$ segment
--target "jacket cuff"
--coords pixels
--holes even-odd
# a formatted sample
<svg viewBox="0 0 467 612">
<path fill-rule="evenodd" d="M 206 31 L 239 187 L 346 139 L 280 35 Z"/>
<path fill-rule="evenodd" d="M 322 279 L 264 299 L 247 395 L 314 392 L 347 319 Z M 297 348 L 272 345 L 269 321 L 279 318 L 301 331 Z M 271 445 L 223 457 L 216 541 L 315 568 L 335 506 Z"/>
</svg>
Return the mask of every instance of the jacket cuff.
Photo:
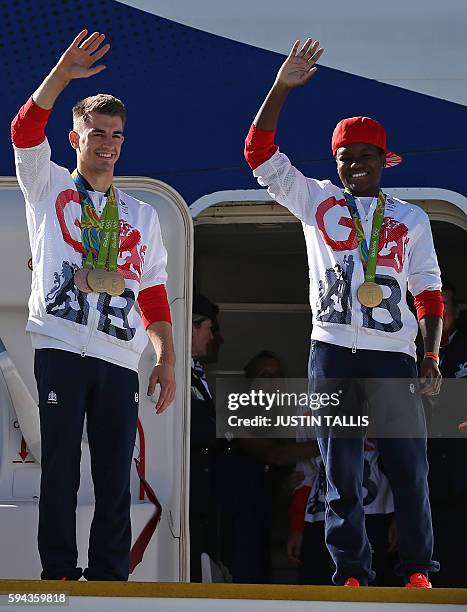
<svg viewBox="0 0 467 612">
<path fill-rule="evenodd" d="M 244 152 L 245 158 L 251 169 L 253 170 L 272 157 L 279 147 L 274 142 L 276 131 L 274 130 L 270 131 L 259 128 L 258 129 L 253 123 L 246 138 Z"/>
<path fill-rule="evenodd" d="M 11 136 L 13 144 L 19 148 L 31 148 L 40 144 L 45 140 L 45 128 L 52 109 L 44 109 L 35 104 L 31 96 L 28 100 L 19 110 L 11 124 Z"/>
<path fill-rule="evenodd" d="M 140 292 L 137 299 L 143 322 L 146 330 L 153 322 L 165 321 L 172 324 L 170 309 L 168 302 L 165 285 L 154 285 L 156 286 L 149 287 Z"/>
<path fill-rule="evenodd" d="M 442 301 L 442 295 L 440 290 L 426 290 L 414 297 L 414 303 L 417 314 L 417 318 L 419 321 L 424 317 L 429 315 L 438 316 L 443 319 L 444 309 L 444 305 Z"/>
</svg>

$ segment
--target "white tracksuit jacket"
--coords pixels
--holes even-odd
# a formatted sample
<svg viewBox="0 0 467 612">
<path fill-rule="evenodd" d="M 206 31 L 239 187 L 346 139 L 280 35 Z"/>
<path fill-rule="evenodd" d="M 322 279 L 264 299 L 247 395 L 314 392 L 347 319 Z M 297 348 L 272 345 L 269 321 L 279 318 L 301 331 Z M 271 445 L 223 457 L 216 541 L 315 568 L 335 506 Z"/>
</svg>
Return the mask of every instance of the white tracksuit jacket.
<svg viewBox="0 0 467 612">
<path fill-rule="evenodd" d="M 140 356 L 148 340 L 140 315 L 134 307 L 139 291 L 166 282 L 166 250 L 163 244 L 158 217 L 153 207 L 117 190 L 120 224 L 120 241 L 117 265 L 125 280 L 126 289 L 121 296 L 113 297 L 107 294 L 82 293 L 73 284 L 73 273 L 82 266 L 80 218 L 81 214 L 80 199 L 70 172 L 52 162 L 49 144 L 46 138 L 41 144 L 30 148 L 14 148 L 18 181 L 26 201 L 26 214 L 33 264 L 31 295 L 29 301 L 29 316 L 26 330 L 37 338 L 50 338 L 56 341 L 52 345 L 97 358 L 137 371 Z M 38 341 L 35 347 L 44 347 L 44 342 Z"/>
<path fill-rule="evenodd" d="M 441 290 L 441 279 L 428 216 L 421 208 L 391 196 L 387 197 L 384 221 L 381 231 L 375 280 L 383 288 L 383 300 L 380 306 L 372 309 L 361 305 L 357 298 L 357 289 L 364 281 L 364 273 L 358 250 L 354 227 L 342 190 L 327 180 L 321 181 L 306 177 L 292 165 L 287 156 L 277 150 L 271 158 L 257 167 L 253 172 L 260 185 L 267 187 L 272 198 L 290 210 L 302 223 L 306 243 L 310 280 L 310 302 L 313 318 L 312 339 L 350 348 L 402 352 L 415 357 L 415 340 L 418 327 L 416 319 L 409 309 L 406 300 L 406 288 L 415 296 L 426 290 Z M 367 216 L 357 199 L 357 204 L 368 244 L 370 239 L 373 215 L 376 204 L 375 198 Z"/>
</svg>

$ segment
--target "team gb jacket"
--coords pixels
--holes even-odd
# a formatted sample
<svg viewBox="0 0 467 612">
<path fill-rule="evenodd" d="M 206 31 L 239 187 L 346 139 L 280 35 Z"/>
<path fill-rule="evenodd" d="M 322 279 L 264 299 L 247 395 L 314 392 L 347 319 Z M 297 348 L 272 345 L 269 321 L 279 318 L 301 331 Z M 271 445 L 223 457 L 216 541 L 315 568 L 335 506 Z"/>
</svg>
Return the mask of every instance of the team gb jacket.
<svg viewBox="0 0 467 612">
<path fill-rule="evenodd" d="M 354 226 L 342 190 L 327 180 L 317 180 L 306 177 L 292 165 L 287 156 L 276 150 L 272 156 L 254 169 L 254 175 L 261 186 L 265 186 L 273 199 L 287 208 L 301 221 L 306 243 L 310 281 L 310 302 L 313 318 L 312 339 L 351 348 L 403 352 L 415 357 L 415 339 L 418 327 L 415 316 L 410 312 L 406 300 L 406 288 L 415 296 L 427 290 L 441 290 L 441 279 L 428 216 L 421 208 L 388 195 L 379 244 L 376 273 L 376 282 L 382 286 L 384 297 L 380 306 L 373 308 L 362 306 L 357 299 L 357 289 L 364 281 L 363 265 L 360 259 Z M 369 244 L 376 197 L 367 216 L 357 199 L 357 204 L 368 244 Z"/>
<path fill-rule="evenodd" d="M 166 250 L 163 245 L 158 217 L 154 208 L 116 189 L 120 222 L 120 240 L 117 265 L 124 278 L 126 287 L 122 296 L 113 297 L 107 294 L 82 293 L 74 286 L 73 277 L 75 271 L 82 266 L 81 235 L 80 225 L 81 207 L 79 195 L 69 171 L 52 162 L 49 144 L 46 138 L 41 144 L 30 148 L 15 148 L 15 159 L 18 180 L 26 201 L 26 214 L 32 257 L 32 283 L 27 331 L 51 337 L 73 348 L 75 352 L 100 358 L 133 370 L 137 370 L 139 358 L 147 343 L 147 336 L 141 318 L 134 305 L 140 291 L 166 282 Z"/>
</svg>

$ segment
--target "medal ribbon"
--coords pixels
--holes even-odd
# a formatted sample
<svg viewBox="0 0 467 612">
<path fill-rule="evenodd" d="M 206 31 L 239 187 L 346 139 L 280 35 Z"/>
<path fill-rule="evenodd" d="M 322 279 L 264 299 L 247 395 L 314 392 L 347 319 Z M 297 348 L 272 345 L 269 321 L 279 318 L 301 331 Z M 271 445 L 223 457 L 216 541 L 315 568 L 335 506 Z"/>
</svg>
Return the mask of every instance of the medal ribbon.
<svg viewBox="0 0 467 612">
<path fill-rule="evenodd" d="M 112 184 L 103 214 L 104 220 L 104 224 L 97 261 L 95 265 L 96 269 L 107 269 L 112 272 L 117 270 L 118 234 L 119 225 L 118 208 L 116 204 L 115 192 Z"/>
<path fill-rule="evenodd" d="M 350 214 L 354 224 L 358 246 L 359 254 L 363 265 L 365 282 L 375 282 L 376 269 L 380 232 L 384 217 L 386 197 L 380 189 L 378 195 L 378 200 L 373 219 L 370 241 L 370 246 L 368 247 L 363 227 L 353 194 L 345 191 L 344 194 Z"/>
<path fill-rule="evenodd" d="M 84 268 L 91 270 L 95 267 L 97 269 L 107 269 L 111 271 L 117 271 L 117 262 L 119 238 L 119 220 L 118 207 L 115 195 L 115 187 L 111 185 L 107 198 L 106 204 L 101 217 L 98 216 L 83 180 L 76 169 L 72 174 L 81 202 L 81 232 L 83 251 L 86 255 L 83 265 Z"/>
</svg>

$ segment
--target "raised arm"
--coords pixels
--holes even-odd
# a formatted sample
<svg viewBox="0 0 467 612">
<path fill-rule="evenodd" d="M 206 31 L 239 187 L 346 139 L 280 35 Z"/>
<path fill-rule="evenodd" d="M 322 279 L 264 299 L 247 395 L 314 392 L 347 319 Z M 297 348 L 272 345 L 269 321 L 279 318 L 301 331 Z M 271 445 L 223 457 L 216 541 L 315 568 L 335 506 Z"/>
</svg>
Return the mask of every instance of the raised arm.
<svg viewBox="0 0 467 612">
<path fill-rule="evenodd" d="M 46 195 L 50 186 L 50 148 L 46 142 L 45 130 L 51 110 L 58 96 L 72 79 L 79 78 L 86 78 L 104 70 L 105 66 L 101 65 L 92 67 L 95 62 L 102 58 L 110 48 L 108 44 L 101 46 L 105 36 L 97 32 L 86 38 L 88 30 L 83 30 L 76 37 L 46 78 L 24 105 L 20 108 L 11 125 L 11 136 L 15 149 L 15 161 L 18 180 L 27 202 L 32 204 L 37 202 Z"/>
<path fill-rule="evenodd" d="M 279 114 L 290 91 L 307 83 L 317 71 L 316 64 L 323 52 L 318 42 L 308 38 L 299 51 L 300 41 L 295 42 L 287 58 L 280 68 L 273 85 L 257 114 L 246 138 L 244 151 L 245 159 L 262 187 L 267 187 L 271 198 L 287 208 L 303 222 L 309 222 L 315 204 L 322 199 L 324 184 L 307 178 L 296 168 L 291 163 L 286 155 L 277 152 L 278 148 L 274 141 Z"/>
<path fill-rule="evenodd" d="M 253 122 L 256 127 L 265 130 L 272 131 L 276 130 L 278 118 L 281 110 L 288 95 L 291 90 L 304 85 L 313 77 L 317 70 L 316 63 L 320 58 L 324 50 L 319 47 L 319 41 L 313 42 L 312 38 L 308 38 L 299 52 L 300 40 L 295 42 L 287 58 L 280 68 L 277 75 L 274 83 L 265 100 L 259 110 Z"/>
<path fill-rule="evenodd" d="M 109 43 L 101 46 L 106 36 L 96 31 L 87 37 L 88 31 L 83 29 L 68 47 L 52 70 L 33 94 L 32 98 L 35 104 L 44 109 L 51 109 L 57 98 L 72 79 L 87 78 L 99 73 L 105 69 L 104 65 L 92 66 L 107 53 L 110 48 Z"/>
<path fill-rule="evenodd" d="M 280 112 L 290 91 L 307 83 L 317 71 L 316 63 L 321 56 L 324 50 L 319 47 L 319 42 L 308 38 L 299 52 L 300 41 L 295 42 L 287 58 L 280 68 L 273 85 L 256 116 L 245 141 L 245 157 L 247 162 L 253 170 L 272 157 L 278 147 L 274 143 L 275 133 Z"/>
<path fill-rule="evenodd" d="M 33 94 L 31 98 L 21 107 L 11 124 L 11 133 L 13 144 L 20 149 L 32 148 L 42 143 L 45 139 L 45 129 L 50 112 L 58 96 L 72 79 L 89 77 L 105 69 L 102 64 L 92 68 L 93 64 L 105 55 L 110 47 L 109 43 L 101 47 L 100 46 L 106 36 L 97 32 L 86 38 L 87 30 L 83 30 L 76 37 L 49 74 Z"/>
</svg>

